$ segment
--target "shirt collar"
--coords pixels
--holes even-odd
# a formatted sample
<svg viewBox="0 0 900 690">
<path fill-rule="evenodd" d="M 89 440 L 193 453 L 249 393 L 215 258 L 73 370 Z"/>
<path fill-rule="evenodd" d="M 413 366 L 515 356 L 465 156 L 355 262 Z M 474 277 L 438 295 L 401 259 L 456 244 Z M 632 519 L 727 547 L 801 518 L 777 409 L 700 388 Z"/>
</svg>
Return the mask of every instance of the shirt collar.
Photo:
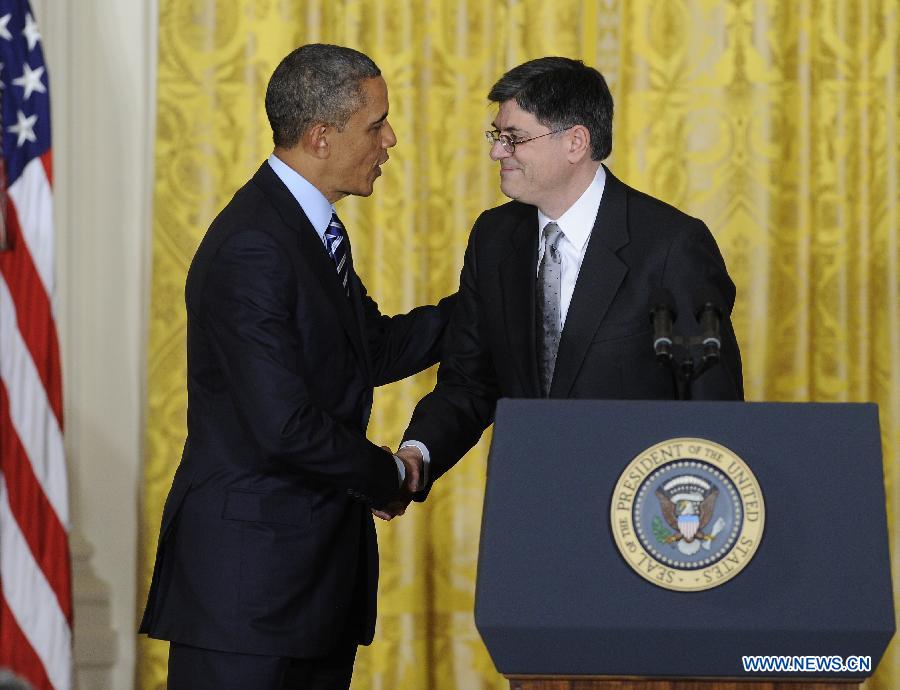
<svg viewBox="0 0 900 690">
<path fill-rule="evenodd" d="M 268 163 L 275 173 L 287 187 L 298 203 L 317 233 L 323 239 L 335 208 L 316 187 L 297 172 L 282 161 L 272 153 L 268 159 Z"/>
<path fill-rule="evenodd" d="M 580 251 L 582 251 L 593 229 L 604 190 L 606 177 L 604 166 L 600 164 L 591 183 L 574 204 L 555 221 L 569 242 Z M 547 223 L 554 221 L 538 209 L 539 233 L 543 230 Z"/>
</svg>

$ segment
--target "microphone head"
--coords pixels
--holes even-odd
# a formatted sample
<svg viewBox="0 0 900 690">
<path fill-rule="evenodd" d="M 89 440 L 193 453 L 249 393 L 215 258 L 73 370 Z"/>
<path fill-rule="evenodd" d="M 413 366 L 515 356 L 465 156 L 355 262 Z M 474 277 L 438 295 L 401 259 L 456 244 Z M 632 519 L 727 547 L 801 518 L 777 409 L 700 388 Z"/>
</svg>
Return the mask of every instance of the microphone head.
<svg viewBox="0 0 900 690">
<path fill-rule="evenodd" d="M 692 295 L 692 310 L 695 318 L 699 323 L 704 312 L 712 311 L 716 317 L 721 317 L 724 312 L 720 305 L 720 300 L 715 296 L 707 292 L 705 293 L 696 293 Z"/>
<path fill-rule="evenodd" d="M 709 366 L 718 361 L 722 343 L 720 332 L 723 311 L 718 305 L 718 301 L 709 294 L 701 295 L 695 295 L 693 301 L 694 315 L 701 328 L 701 343 L 703 347 L 703 363 Z"/>
</svg>

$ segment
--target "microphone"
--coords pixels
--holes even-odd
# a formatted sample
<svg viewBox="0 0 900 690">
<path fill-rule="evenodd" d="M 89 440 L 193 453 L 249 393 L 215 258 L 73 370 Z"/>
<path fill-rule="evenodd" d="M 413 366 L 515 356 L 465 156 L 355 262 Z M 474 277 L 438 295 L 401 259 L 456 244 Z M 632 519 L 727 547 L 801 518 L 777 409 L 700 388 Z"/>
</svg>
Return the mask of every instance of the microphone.
<svg viewBox="0 0 900 690">
<path fill-rule="evenodd" d="M 653 326 L 653 348 L 658 362 L 665 363 L 672 359 L 672 326 L 677 317 L 674 298 L 668 288 L 658 287 L 652 291 L 650 302 L 651 306 L 650 315 Z"/>
<path fill-rule="evenodd" d="M 720 323 L 722 311 L 712 299 L 705 298 L 695 301 L 695 315 L 701 329 L 701 344 L 703 348 L 703 362 L 713 364 L 719 359 L 721 348 Z"/>
</svg>

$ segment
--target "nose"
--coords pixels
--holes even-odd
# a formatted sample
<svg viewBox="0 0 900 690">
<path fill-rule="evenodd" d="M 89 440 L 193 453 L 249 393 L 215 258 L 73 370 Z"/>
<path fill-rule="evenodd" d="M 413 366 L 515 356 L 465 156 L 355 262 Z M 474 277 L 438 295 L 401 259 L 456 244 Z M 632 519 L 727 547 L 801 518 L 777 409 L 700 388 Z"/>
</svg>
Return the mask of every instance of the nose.
<svg viewBox="0 0 900 690">
<path fill-rule="evenodd" d="M 510 157 L 512 155 L 503 148 L 499 141 L 495 141 L 491 146 L 489 154 L 492 160 L 497 161 Z"/>
<path fill-rule="evenodd" d="M 394 130 L 388 121 L 385 121 L 382 131 L 382 146 L 386 149 L 395 146 L 397 143 L 397 139 Z"/>
</svg>

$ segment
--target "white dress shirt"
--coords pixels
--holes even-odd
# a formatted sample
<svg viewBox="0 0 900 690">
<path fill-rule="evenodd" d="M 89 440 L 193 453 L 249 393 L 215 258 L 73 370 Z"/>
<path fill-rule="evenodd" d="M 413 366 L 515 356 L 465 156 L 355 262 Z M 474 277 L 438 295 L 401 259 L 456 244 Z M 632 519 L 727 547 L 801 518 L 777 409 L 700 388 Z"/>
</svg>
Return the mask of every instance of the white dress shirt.
<svg viewBox="0 0 900 690">
<path fill-rule="evenodd" d="M 586 250 L 597 216 L 605 185 L 605 172 L 602 164 L 598 169 L 591 183 L 575 203 L 557 219 L 550 218 L 538 209 L 538 225 L 537 229 L 539 246 L 536 275 L 539 271 L 544 251 L 544 244 L 541 238 L 543 230 L 548 223 L 555 222 L 563 233 L 556 246 L 561 253 L 561 281 L 560 306 L 561 328 L 565 326 L 566 317 Z"/>
</svg>

